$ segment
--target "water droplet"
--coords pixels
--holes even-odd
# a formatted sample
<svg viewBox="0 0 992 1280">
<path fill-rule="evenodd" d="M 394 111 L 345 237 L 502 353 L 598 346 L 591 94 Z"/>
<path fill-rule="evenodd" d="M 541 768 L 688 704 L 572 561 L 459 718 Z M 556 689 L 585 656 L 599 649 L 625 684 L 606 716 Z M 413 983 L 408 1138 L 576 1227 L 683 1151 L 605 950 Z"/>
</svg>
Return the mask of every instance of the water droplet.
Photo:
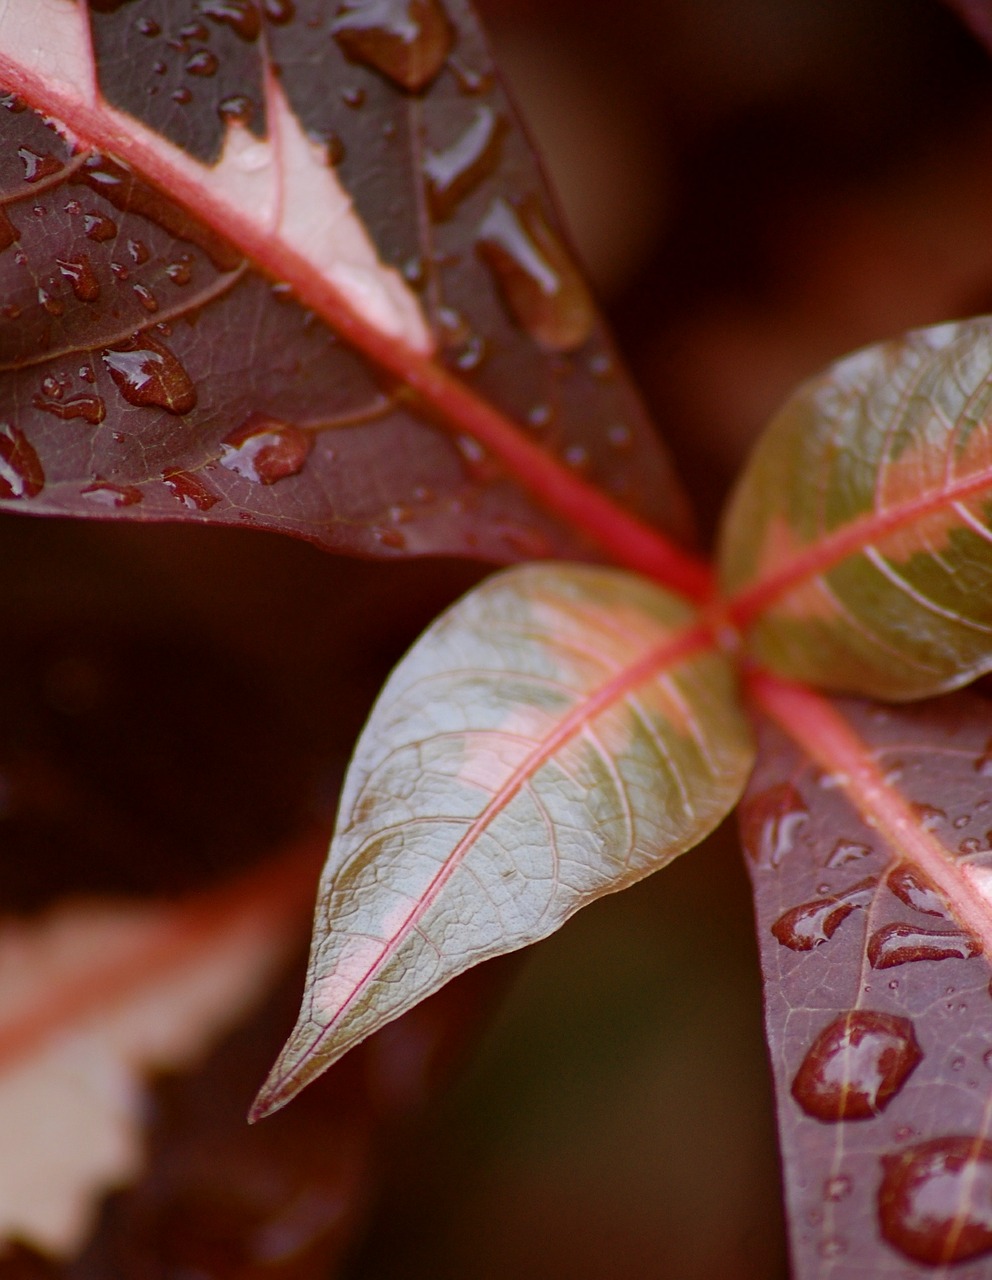
<svg viewBox="0 0 992 1280">
<path fill-rule="evenodd" d="M 380 528 L 375 531 L 377 540 L 379 544 L 390 549 L 400 550 L 406 547 L 407 541 L 403 533 L 396 529 L 384 528 Z"/>
<path fill-rule="evenodd" d="M 11 221 L 5 209 L 0 206 L 0 253 L 8 248 L 20 238 L 20 232 Z"/>
<path fill-rule="evenodd" d="M 445 64 L 454 42 L 454 33 L 439 0 L 342 0 L 331 28 L 331 33 L 348 58 L 373 68 L 409 92 L 417 92 L 429 85 Z"/>
<path fill-rule="evenodd" d="M 912 925 L 896 923 L 879 928 L 870 938 L 867 949 L 868 958 L 872 968 L 881 969 L 923 960 L 964 959 L 982 954 L 982 942 L 975 937 L 960 931 L 940 931 L 919 929 Z"/>
<path fill-rule="evenodd" d="M 130 275 L 130 270 L 125 264 L 114 261 L 110 263 L 110 271 L 119 281 L 125 281 L 129 279 Z"/>
<path fill-rule="evenodd" d="M 56 259 L 57 265 L 63 277 L 69 281 L 74 294 L 78 300 L 85 302 L 95 301 L 100 296 L 100 286 L 87 256 L 84 254 L 75 259 Z"/>
<path fill-rule="evenodd" d="M 477 95 L 487 92 L 492 88 L 494 77 L 490 71 L 479 71 L 464 66 L 457 59 L 451 58 L 449 63 L 460 92 L 466 95 Z"/>
<path fill-rule="evenodd" d="M 287 24 L 293 20 L 296 11 L 294 0 L 263 0 L 263 7 L 265 15 L 270 22 L 277 25 Z"/>
<path fill-rule="evenodd" d="M 607 431 L 607 439 L 611 446 L 618 451 L 628 451 L 632 445 L 633 437 L 630 429 L 626 424 L 618 423 L 610 426 Z"/>
<path fill-rule="evenodd" d="M 958 850 L 962 855 L 969 856 L 981 851 L 983 847 L 981 839 L 970 837 L 961 841 L 958 846 Z"/>
<path fill-rule="evenodd" d="M 502 135 L 506 124 L 489 106 L 479 106 L 472 122 L 455 142 L 440 151 L 427 150 L 423 166 L 427 181 L 428 200 L 433 217 L 438 220 L 444 220 L 451 216 L 461 201 L 486 177 L 493 172 L 499 163 Z"/>
<path fill-rule="evenodd" d="M 785 856 L 792 851 L 799 831 L 809 818 L 809 812 L 800 794 L 791 783 L 781 783 L 743 801 L 740 812 L 740 824 L 744 847 L 754 862 L 764 868 L 777 868 Z"/>
<path fill-rule="evenodd" d="M 568 466 L 574 470 L 582 470 L 588 467 L 590 461 L 588 451 L 583 445 L 577 444 L 573 444 L 566 447 L 563 452 L 563 459 Z"/>
<path fill-rule="evenodd" d="M 830 1237 L 821 1241 L 818 1246 L 817 1251 L 819 1256 L 824 1259 L 833 1259 L 841 1256 L 847 1251 L 847 1243 L 845 1239 L 841 1237 Z"/>
<path fill-rule="evenodd" d="M 824 1199 L 833 1202 L 839 1202 L 848 1196 L 851 1192 L 853 1185 L 851 1178 L 843 1174 L 830 1177 L 824 1184 Z"/>
<path fill-rule="evenodd" d="M 543 428 L 551 421 L 552 415 L 552 411 L 550 405 L 543 403 L 532 406 L 527 413 L 527 421 L 530 426 L 539 429 Z"/>
<path fill-rule="evenodd" d="M 200 0 L 199 11 L 215 23 L 225 25 L 235 32 L 243 40 L 250 42 L 257 40 L 261 30 L 261 17 L 257 7 L 253 0 Z"/>
<path fill-rule="evenodd" d="M 894 761 L 885 772 L 883 779 L 886 785 L 893 786 L 902 779 L 905 766 L 902 761 Z"/>
<path fill-rule="evenodd" d="M 170 350 L 148 335 L 136 334 L 131 339 L 101 353 L 101 357 L 108 369 L 115 384 L 129 403 L 136 406 L 160 407 L 176 415 L 186 414 L 195 407 L 197 400 L 196 389 L 184 367 Z"/>
<path fill-rule="evenodd" d="M 567 352 L 580 346 L 590 337 L 595 321 L 595 314 L 589 293 L 575 265 L 534 201 L 526 201 L 517 209 L 501 198 L 494 201 L 480 227 L 476 247 L 477 252 L 489 268 L 509 310 L 521 326 L 545 349 Z"/>
<path fill-rule="evenodd" d="M 832 937 L 843 921 L 855 910 L 866 906 L 871 902 L 878 880 L 873 877 L 861 882 L 842 894 L 801 904 L 780 916 L 771 927 L 771 931 L 781 944 L 795 951 L 810 951 Z"/>
<path fill-rule="evenodd" d="M 992 1251 L 992 1143 L 968 1135 L 954 1135 L 932 1139 L 883 1158 L 883 1175 L 878 1197 L 880 1226 L 885 1239 L 910 1259 L 934 1266 L 971 1259 Z"/>
<path fill-rule="evenodd" d="M 820 1032 L 804 1059 L 792 1084 L 792 1095 L 807 1114 L 822 1121 L 867 1119 L 882 1112 L 898 1093 L 923 1056 L 910 1020 L 892 1015 L 858 1009 L 841 1015 Z"/>
<path fill-rule="evenodd" d="M 188 74 L 201 77 L 213 77 L 219 69 L 219 62 L 217 57 L 210 49 L 199 49 L 187 59 L 184 69 Z"/>
<path fill-rule="evenodd" d="M 246 127 L 251 123 L 255 113 L 255 104 L 251 98 L 243 94 L 235 94 L 224 98 L 219 103 L 217 109 L 220 118 L 227 123 L 236 123 Z"/>
<path fill-rule="evenodd" d="M 871 855 L 873 851 L 871 847 L 863 843 L 844 839 L 839 839 L 835 845 L 826 863 L 827 867 L 832 869 L 843 866 L 851 862 L 860 860 Z"/>
<path fill-rule="evenodd" d="M 147 246 L 144 242 L 139 240 L 129 239 L 127 243 L 128 252 L 132 259 L 137 265 L 141 265 L 148 261 L 150 256 L 150 252 Z"/>
<path fill-rule="evenodd" d="M 179 29 L 180 42 L 170 42 L 171 46 L 181 51 L 188 42 L 205 42 L 209 39 L 210 31 L 204 23 L 198 20 L 194 20 L 183 24 Z"/>
<path fill-rule="evenodd" d="M 59 160 L 48 154 L 39 154 L 27 147 L 19 147 L 17 153 L 24 166 L 24 180 L 29 183 L 35 183 L 46 177 L 53 176 L 60 173 L 64 167 Z"/>
<path fill-rule="evenodd" d="M 171 491 L 180 503 L 187 509 L 205 511 L 213 507 L 219 500 L 219 495 L 212 491 L 202 480 L 188 472 L 180 470 L 171 470 L 164 473 L 162 478 L 164 483 Z"/>
<path fill-rule="evenodd" d="M 38 495 L 44 487 L 45 475 L 36 451 L 21 431 L 7 422 L 0 421 L 0 499 L 13 499 L 32 498 Z"/>
<path fill-rule="evenodd" d="M 938 827 L 948 819 L 945 810 L 929 805 L 923 804 L 913 804 L 911 808 L 915 816 L 924 830 L 931 831 Z"/>
<path fill-rule="evenodd" d="M 113 239 L 117 234 L 117 226 L 110 218 L 99 214 L 86 214 L 84 218 L 84 231 L 87 237 L 94 241 L 101 242 Z"/>
<path fill-rule="evenodd" d="M 966 1063 L 965 1057 L 957 1056 L 950 1062 L 950 1070 L 957 1072 L 962 1071 Z"/>
<path fill-rule="evenodd" d="M 964 814 L 954 818 L 952 825 L 954 829 L 959 830 L 967 826 L 971 820 L 971 814 Z"/>
<path fill-rule="evenodd" d="M 311 438 L 298 427 L 261 413 L 253 413 L 242 425 L 227 435 L 222 442 L 220 461 L 223 466 L 250 481 L 268 485 L 286 477 L 298 474 L 302 469 L 311 448 Z"/>
<path fill-rule="evenodd" d="M 179 260 L 169 264 L 166 268 L 166 275 L 176 286 L 184 286 L 190 282 L 192 275 L 192 258 L 188 255 L 181 255 Z"/>
<path fill-rule="evenodd" d="M 61 316 L 64 312 L 64 303 L 56 297 L 46 288 L 40 288 L 36 291 L 39 304 L 50 314 L 54 316 Z"/>
<path fill-rule="evenodd" d="M 923 913 L 940 916 L 946 915 L 946 903 L 937 891 L 916 868 L 905 862 L 900 862 L 891 870 L 886 878 L 886 883 L 890 890 L 904 903 Z"/>
<path fill-rule="evenodd" d="M 97 504 L 117 509 L 135 505 L 141 502 L 143 497 L 141 490 L 133 486 L 117 485 L 98 477 L 94 483 L 80 491 L 81 493 Z"/>
<path fill-rule="evenodd" d="M 161 26 L 155 19 L 148 17 L 142 17 L 137 20 L 135 25 L 140 34 L 150 38 L 158 37 L 161 33 Z"/>
<path fill-rule="evenodd" d="M 478 368 L 485 361 L 486 351 L 486 345 L 485 340 L 481 335 L 472 333 L 455 353 L 453 357 L 455 366 L 462 371 L 468 372 Z"/>
<path fill-rule="evenodd" d="M 365 92 L 361 87 L 347 86 L 341 89 L 341 98 L 345 105 L 353 109 L 358 109 L 365 103 Z"/>
<path fill-rule="evenodd" d="M 92 394 L 83 394 L 65 399 L 61 399 L 61 387 L 60 398 L 47 399 L 41 395 L 34 395 L 32 402 L 35 407 L 62 420 L 81 419 L 91 425 L 98 425 L 106 417 L 106 408 L 102 397 Z"/>
<path fill-rule="evenodd" d="M 142 284 L 138 283 L 132 286 L 133 292 L 141 304 L 147 312 L 152 313 L 157 312 L 159 305 L 157 300 L 151 290 Z"/>
</svg>

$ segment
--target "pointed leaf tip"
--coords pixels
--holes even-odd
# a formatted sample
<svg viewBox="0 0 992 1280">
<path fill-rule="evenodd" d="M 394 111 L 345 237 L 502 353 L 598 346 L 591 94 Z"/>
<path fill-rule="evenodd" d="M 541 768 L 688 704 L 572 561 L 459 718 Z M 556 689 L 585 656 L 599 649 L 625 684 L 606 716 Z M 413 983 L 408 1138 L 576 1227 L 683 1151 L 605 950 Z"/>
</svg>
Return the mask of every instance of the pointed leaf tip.
<svg viewBox="0 0 992 1280">
<path fill-rule="evenodd" d="M 321 885 L 305 995 L 298 1024 L 251 1111 L 255 1121 L 277 1109 L 346 1051 L 471 965 L 544 938 L 586 903 L 648 875 L 705 836 L 734 805 L 752 763 L 749 730 L 738 707 L 732 671 L 688 606 L 655 586 L 622 571 L 566 565 L 536 565 L 499 574 L 465 597 L 430 627 L 388 680 L 359 743 L 343 791 L 338 825 Z"/>
</svg>

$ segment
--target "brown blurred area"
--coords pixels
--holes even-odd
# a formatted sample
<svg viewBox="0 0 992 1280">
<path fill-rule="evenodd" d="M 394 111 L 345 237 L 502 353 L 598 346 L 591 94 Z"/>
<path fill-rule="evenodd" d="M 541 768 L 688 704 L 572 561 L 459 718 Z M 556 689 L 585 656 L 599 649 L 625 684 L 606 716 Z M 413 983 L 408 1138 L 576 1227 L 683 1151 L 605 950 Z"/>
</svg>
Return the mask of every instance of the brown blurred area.
<svg viewBox="0 0 992 1280">
<path fill-rule="evenodd" d="M 544 146 L 574 238 L 710 538 L 726 492 L 761 424 L 796 383 L 845 351 L 909 327 L 977 312 L 992 304 L 992 73 L 982 53 L 936 0 L 477 0 L 536 139 Z M 322 1147 L 329 1196 L 358 1183 L 347 1231 L 311 1266 L 235 1260 L 212 1208 L 202 1221 L 168 1187 L 151 1208 L 111 1208 L 153 1242 L 180 1216 L 190 1226 L 161 1267 L 162 1280 L 259 1280 L 318 1276 L 347 1250 L 335 1274 L 353 1280 L 779 1280 L 787 1275 L 750 903 L 732 826 L 646 884 L 600 903 L 529 954 L 469 1070 L 405 1140 L 375 1205 L 372 1140 L 354 1138 L 338 1106 L 322 1135 L 318 1113 L 302 1141 Z M 41 708 L 33 739 L 0 757 L 0 813 L 25 855 L 0 867 L 4 895 L 34 910 L 54 884 L 79 891 L 174 892 L 213 876 L 309 821 L 327 821 L 350 745 L 386 672 L 429 619 L 485 570 L 441 561 L 372 566 L 332 558 L 288 539 L 193 528 L 92 525 L 0 519 L 0 594 L 11 622 L 0 669 L 8 727 L 32 719 L 19 700 Z M 107 828 L 69 826 L 74 794 L 35 760 L 85 764 L 86 782 L 144 839 L 158 841 L 140 866 Z M 257 1177 L 266 1214 L 297 1194 L 280 1149 Z M 229 1077 L 217 1067 L 211 1094 L 184 1104 L 192 1138 Z M 265 1215 L 229 1193 L 230 1238 Z M 180 1112 L 171 1082 L 155 1103 L 158 1116 Z M 109 1275 L 98 1247 L 77 1277 Z M 154 746 L 149 761 L 134 757 L 134 724 Z M 104 697 L 105 654 L 125 692 Z M 56 1273 L 12 1262 L 3 1280 Z M 80 730 L 82 713 L 100 716 L 101 742 Z M 207 726 L 203 760 L 189 758 L 187 743 Z M 398 1040 L 396 1079 L 418 1048 Z"/>
</svg>

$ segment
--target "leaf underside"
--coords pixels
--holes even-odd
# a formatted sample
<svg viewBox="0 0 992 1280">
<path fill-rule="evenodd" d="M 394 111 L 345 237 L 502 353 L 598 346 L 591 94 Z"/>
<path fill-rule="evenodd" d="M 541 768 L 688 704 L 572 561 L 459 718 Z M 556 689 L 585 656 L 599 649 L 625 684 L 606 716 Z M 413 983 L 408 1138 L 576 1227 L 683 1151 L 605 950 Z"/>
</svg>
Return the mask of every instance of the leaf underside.
<svg viewBox="0 0 992 1280">
<path fill-rule="evenodd" d="M 722 533 L 721 572 L 732 618 L 746 629 L 749 653 L 777 673 L 829 688 L 898 700 L 923 697 L 963 685 L 992 666 L 992 319 L 987 317 L 920 331 L 848 357 L 802 388 L 770 425 L 738 487 Z"/>
<path fill-rule="evenodd" d="M 626 507 L 675 531 L 686 529 L 684 502 L 569 256 L 544 182 L 495 72 L 476 19 L 462 0 L 404 0 L 217 4 L 54 0 L 46 7 L 46 47 L 38 48 L 35 0 L 15 0 L 0 11 L 0 88 L 5 88 L 0 194 L 0 503 L 20 512 L 240 524 L 288 532 L 342 551 L 384 556 L 441 552 L 502 560 L 591 553 L 591 542 L 525 490 L 532 466 L 503 462 L 473 437 L 447 391 L 427 385 L 451 376 L 500 420 L 497 430 L 552 459 L 566 483 L 586 476 Z M 416 366 L 422 386 L 412 395 L 405 376 Z"/>
<path fill-rule="evenodd" d="M 337 829 L 320 890 L 307 984 L 300 1021 L 256 1105 L 255 1118 L 277 1108 L 353 1045 L 468 966 L 547 936 L 583 905 L 646 876 L 698 841 L 726 815 L 740 793 L 751 762 L 750 736 L 737 704 L 732 670 L 684 603 L 633 575 L 613 570 L 554 565 L 509 569 L 470 593 L 431 626 L 388 680 L 357 747 L 341 801 Z"/>
<path fill-rule="evenodd" d="M 992 713 L 986 700 L 962 692 L 911 707 L 885 708 L 851 699 L 826 702 L 806 692 L 773 690 L 756 698 L 768 717 L 760 724 L 758 764 L 739 812 L 754 892 L 765 990 L 766 1029 L 773 1066 L 795 1276 L 844 1280 L 971 1275 L 954 1264 L 992 1256 L 992 1039 L 989 1034 L 989 955 L 992 948 Z"/>
</svg>

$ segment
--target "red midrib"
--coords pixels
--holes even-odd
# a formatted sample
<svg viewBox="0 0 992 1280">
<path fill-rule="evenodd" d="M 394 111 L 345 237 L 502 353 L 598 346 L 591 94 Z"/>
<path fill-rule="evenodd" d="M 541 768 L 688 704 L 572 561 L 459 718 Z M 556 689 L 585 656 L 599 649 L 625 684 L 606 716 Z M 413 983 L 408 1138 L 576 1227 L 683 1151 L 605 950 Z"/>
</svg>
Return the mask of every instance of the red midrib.
<svg viewBox="0 0 992 1280">
<path fill-rule="evenodd" d="M 469 435 L 498 457 L 517 481 L 549 511 L 562 518 L 616 560 L 699 603 L 713 596 L 713 575 L 708 565 L 671 542 L 666 536 L 623 509 L 526 438 L 518 427 L 434 360 L 379 332 L 351 308 L 339 291 L 283 241 L 267 237 L 248 221 L 237 217 L 180 171 L 169 167 L 158 150 L 127 131 L 126 122 L 100 99 L 93 105 L 65 94 L 32 71 L 6 59 L 0 50 L 0 78 L 38 110 L 63 121 L 87 146 L 113 153 L 232 242 L 269 276 L 291 285 L 297 296 L 364 355 L 414 389 L 424 406 L 434 411 L 449 429 Z"/>
<path fill-rule="evenodd" d="M 833 534 L 824 537 L 781 567 L 733 595 L 723 607 L 732 624 L 739 628 L 746 628 L 765 610 L 784 594 L 833 567 L 847 557 L 860 551 L 870 543 L 958 501 L 965 499 L 992 487 L 992 467 L 942 487 L 939 491 L 924 494 L 889 508 L 856 519 Z"/>
<path fill-rule="evenodd" d="M 527 781 L 584 727 L 628 693 L 662 671 L 680 664 L 696 653 L 714 646 L 714 638 L 708 626 L 697 624 L 672 637 L 602 685 L 571 710 L 559 723 L 512 772 L 461 837 L 408 913 L 384 942 L 378 956 L 357 980 L 351 993 L 338 1008 L 309 1048 L 306 1056 L 311 1056 L 416 925 L 485 830 L 505 809 Z M 253 1106 L 250 1118 L 254 1121 L 262 1118 L 289 1100 L 281 1096 L 285 1084 L 297 1074 L 295 1066 L 266 1083 Z"/>
</svg>

